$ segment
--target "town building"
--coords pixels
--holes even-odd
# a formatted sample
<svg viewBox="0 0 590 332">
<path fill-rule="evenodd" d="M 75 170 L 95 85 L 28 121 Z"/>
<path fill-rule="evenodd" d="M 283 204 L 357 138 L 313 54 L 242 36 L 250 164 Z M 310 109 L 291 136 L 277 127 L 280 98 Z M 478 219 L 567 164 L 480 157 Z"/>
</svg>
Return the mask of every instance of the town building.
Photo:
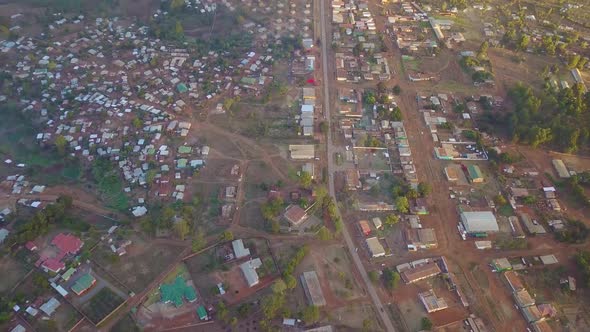
<svg viewBox="0 0 590 332">
<path fill-rule="evenodd" d="M 377 237 L 373 237 L 366 239 L 366 245 L 369 251 L 370 255 L 374 258 L 381 257 L 385 256 L 385 250 Z"/>
<path fill-rule="evenodd" d="M 443 298 L 440 298 L 435 295 L 434 290 L 430 289 L 430 290 L 423 292 L 419 293 L 419 298 L 428 313 L 430 313 L 446 309 L 448 306 L 446 302 Z"/>
<path fill-rule="evenodd" d="M 259 283 L 259 277 L 256 270 L 262 266 L 262 262 L 259 257 L 254 259 L 251 259 L 239 265 L 239 266 L 243 273 L 247 283 L 249 287 L 253 287 Z"/>
<path fill-rule="evenodd" d="M 489 211 L 465 211 L 460 213 L 461 222 L 464 229 L 467 234 L 484 233 L 499 232 L 499 227 L 497 221 L 493 213 Z"/>
<path fill-rule="evenodd" d="M 418 266 L 409 268 L 405 270 L 401 271 L 400 276 L 403 281 L 408 284 L 412 283 L 435 276 L 443 272 L 442 271 L 438 264 L 431 262 Z"/>
<path fill-rule="evenodd" d="M 326 305 L 326 301 L 324 297 L 318 277 L 315 271 L 309 271 L 303 273 L 300 278 L 304 290 L 309 304 L 315 306 L 320 307 Z"/>
</svg>

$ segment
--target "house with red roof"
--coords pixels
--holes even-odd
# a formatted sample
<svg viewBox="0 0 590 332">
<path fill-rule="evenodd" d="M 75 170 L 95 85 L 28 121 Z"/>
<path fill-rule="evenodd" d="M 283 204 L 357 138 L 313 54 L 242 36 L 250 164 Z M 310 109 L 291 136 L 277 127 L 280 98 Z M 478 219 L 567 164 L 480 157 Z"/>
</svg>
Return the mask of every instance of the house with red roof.
<svg viewBox="0 0 590 332">
<path fill-rule="evenodd" d="M 38 248 L 34 242 L 30 241 L 28 241 L 25 245 L 26 249 L 28 249 L 30 251 L 36 251 Z"/>
<path fill-rule="evenodd" d="M 65 264 L 62 262 L 54 258 L 48 258 L 41 263 L 41 266 L 44 270 L 49 271 L 56 273 L 58 273 L 62 270 L 65 269 Z"/>
<path fill-rule="evenodd" d="M 66 255 L 70 254 L 74 255 L 82 248 L 83 244 L 82 240 L 75 236 L 70 234 L 60 233 L 53 239 L 51 243 L 59 249 L 62 257 L 66 256 Z"/>
</svg>

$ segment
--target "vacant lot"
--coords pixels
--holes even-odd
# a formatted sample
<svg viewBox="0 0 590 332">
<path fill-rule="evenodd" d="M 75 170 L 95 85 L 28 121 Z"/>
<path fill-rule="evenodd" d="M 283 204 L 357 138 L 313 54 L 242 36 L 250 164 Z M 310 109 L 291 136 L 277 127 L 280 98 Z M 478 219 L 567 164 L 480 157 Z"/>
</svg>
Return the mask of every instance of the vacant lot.
<svg viewBox="0 0 590 332">
<path fill-rule="evenodd" d="M 108 288 L 106 287 L 101 289 L 98 293 L 89 300 L 86 304 L 82 305 L 81 310 L 92 322 L 96 324 L 102 320 L 120 305 L 124 302 L 124 300 Z"/>
<path fill-rule="evenodd" d="M 15 260 L 8 256 L 4 256 L 0 261 L 0 269 L 2 272 L 2 280 L 0 283 L 0 292 L 10 291 L 16 284 L 17 282 L 21 281 L 27 272 L 27 269 Z"/>
<path fill-rule="evenodd" d="M 93 259 L 101 266 L 136 293 L 143 291 L 156 276 L 157 276 L 168 266 L 173 262 L 182 251 L 182 247 L 175 245 L 159 243 L 157 242 L 150 245 L 145 242 L 134 243 L 128 250 L 128 255 L 117 258 L 113 257 L 112 253 L 104 248 L 100 247 L 93 252 Z"/>
</svg>

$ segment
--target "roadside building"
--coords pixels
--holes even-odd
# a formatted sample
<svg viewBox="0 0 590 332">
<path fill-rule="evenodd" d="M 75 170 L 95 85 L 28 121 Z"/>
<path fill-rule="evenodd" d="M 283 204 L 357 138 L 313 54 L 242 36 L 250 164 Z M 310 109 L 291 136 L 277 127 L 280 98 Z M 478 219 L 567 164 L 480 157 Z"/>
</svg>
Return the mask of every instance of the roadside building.
<svg viewBox="0 0 590 332">
<path fill-rule="evenodd" d="M 553 330 L 550 326 L 546 321 L 540 321 L 536 322 L 531 325 L 534 332 L 553 332 Z"/>
<path fill-rule="evenodd" d="M 499 228 L 495 217 L 493 213 L 489 211 L 467 211 L 460 213 L 461 222 L 467 234 L 485 233 L 498 232 Z"/>
<path fill-rule="evenodd" d="M 560 178 L 569 178 L 570 176 L 570 174 L 567 168 L 564 163 L 561 159 L 554 159 L 553 158 L 552 163 L 557 173 Z"/>
<path fill-rule="evenodd" d="M 400 274 L 401 279 L 407 284 L 412 283 L 435 276 L 442 272 L 438 264 L 432 262 L 404 270 Z"/>
<path fill-rule="evenodd" d="M 542 318 L 541 314 L 539 310 L 535 305 L 525 307 L 521 308 L 521 311 L 527 323 L 532 323 L 538 321 Z"/>
<path fill-rule="evenodd" d="M 372 217 L 372 222 L 375 228 L 376 229 L 378 230 L 382 228 L 382 222 L 380 218 L 378 217 L 374 217 L 373 219 Z"/>
<path fill-rule="evenodd" d="M 308 216 L 307 215 L 306 211 L 297 205 L 289 205 L 286 209 L 284 213 L 284 216 L 286 220 L 295 226 L 299 225 L 306 220 Z"/>
<path fill-rule="evenodd" d="M 430 289 L 430 290 L 423 292 L 419 293 L 419 298 L 428 313 L 430 313 L 442 310 L 448 308 L 448 306 L 444 298 L 440 298 L 435 295 L 434 290 Z"/>
<path fill-rule="evenodd" d="M 315 306 L 320 307 L 326 305 L 326 301 L 324 297 L 318 277 L 315 271 L 307 271 L 302 274 L 300 278 L 303 288 L 309 304 Z"/>
<path fill-rule="evenodd" d="M 354 191 L 358 189 L 361 189 L 362 187 L 360 180 L 360 174 L 358 170 L 354 169 L 347 169 L 345 173 L 346 184 L 349 191 Z"/>
<path fill-rule="evenodd" d="M 524 289 L 524 285 L 522 281 L 517 272 L 513 271 L 505 271 L 504 276 L 512 291 L 515 292 L 519 291 Z"/>
<path fill-rule="evenodd" d="M 445 175 L 448 181 L 457 181 L 459 178 L 459 173 L 456 167 L 448 166 L 449 167 L 445 167 L 444 172 L 445 170 Z"/>
<path fill-rule="evenodd" d="M 360 220 L 358 224 L 359 224 L 359 228 L 361 232 L 364 236 L 369 236 L 371 233 L 371 229 L 367 220 Z"/>
<path fill-rule="evenodd" d="M 488 240 L 484 241 L 474 241 L 474 246 L 475 244 L 476 249 L 480 250 L 491 249 L 492 247 L 492 241 L 487 241 Z"/>
<path fill-rule="evenodd" d="M 289 149 L 290 153 L 292 159 L 297 160 L 314 159 L 315 157 L 315 146 L 313 145 L 310 144 L 306 145 L 289 145 Z"/>
<path fill-rule="evenodd" d="M 535 235 L 539 235 L 546 234 L 546 230 L 544 228 L 538 221 L 532 220 L 530 216 L 526 213 L 519 213 L 519 216 L 522 222 L 529 233 Z"/>
<path fill-rule="evenodd" d="M 68 281 L 71 277 L 76 271 L 76 268 L 72 267 L 70 268 L 62 274 L 61 278 L 63 279 L 61 280 Z"/>
<path fill-rule="evenodd" d="M 557 264 L 558 262 L 557 258 L 554 255 L 550 254 L 551 255 L 547 255 L 539 256 L 539 258 L 544 265 L 548 265 Z"/>
<path fill-rule="evenodd" d="M 240 268 L 242 271 L 249 287 L 253 287 L 259 283 L 259 276 L 255 270 L 262 266 L 262 262 L 260 258 L 256 258 L 240 264 Z"/>
<path fill-rule="evenodd" d="M 523 289 L 524 290 L 517 291 L 513 293 L 514 298 L 517 305 L 521 308 L 522 308 L 535 305 L 535 301 L 527 290 Z"/>
<path fill-rule="evenodd" d="M 470 178 L 471 183 L 482 183 L 484 180 L 483 174 L 480 169 L 477 165 L 469 165 L 467 168 L 468 173 Z"/>
<path fill-rule="evenodd" d="M 435 231 L 431 228 L 426 228 L 422 229 L 405 229 L 405 236 L 408 250 L 415 251 L 419 249 L 429 249 L 436 248 L 438 244 Z"/>
<path fill-rule="evenodd" d="M 385 251 L 383 247 L 377 237 L 373 237 L 366 239 L 366 244 L 370 254 L 373 258 L 381 257 L 385 256 Z"/>
<path fill-rule="evenodd" d="M 512 270 L 512 265 L 507 258 L 499 258 L 497 259 L 493 259 L 491 262 L 492 267 L 497 271 L 495 272 L 501 272 L 505 271 Z"/>
</svg>

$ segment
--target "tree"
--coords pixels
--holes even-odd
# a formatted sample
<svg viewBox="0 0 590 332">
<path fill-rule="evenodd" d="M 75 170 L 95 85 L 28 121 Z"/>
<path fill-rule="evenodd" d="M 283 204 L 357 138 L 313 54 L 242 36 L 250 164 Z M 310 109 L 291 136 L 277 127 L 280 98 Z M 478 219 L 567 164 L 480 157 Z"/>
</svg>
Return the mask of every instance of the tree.
<svg viewBox="0 0 590 332">
<path fill-rule="evenodd" d="M 363 332 L 367 332 L 373 330 L 374 326 L 373 320 L 369 319 L 364 319 L 363 321 L 363 325 L 362 330 Z"/>
<path fill-rule="evenodd" d="M 290 274 L 285 276 L 284 276 L 283 280 L 284 280 L 286 287 L 290 290 L 294 289 L 297 285 L 297 279 L 291 275 Z"/>
<path fill-rule="evenodd" d="M 409 203 L 408 199 L 404 196 L 400 196 L 396 198 L 395 203 L 398 212 L 399 211 L 401 213 L 408 213 L 409 211 Z"/>
<path fill-rule="evenodd" d="M 395 271 L 388 268 L 387 268 L 383 270 L 383 278 L 385 283 L 385 287 L 390 290 L 392 290 L 396 288 L 399 283 L 400 277 L 399 273 Z"/>
<path fill-rule="evenodd" d="M 206 247 L 206 242 L 205 235 L 202 229 L 198 228 L 195 237 L 192 241 L 192 243 L 191 248 L 193 252 L 197 252 L 201 250 Z"/>
<path fill-rule="evenodd" d="M 570 69 L 570 70 L 578 67 L 578 64 L 581 58 L 579 54 L 574 54 L 574 55 L 570 57 L 568 61 L 567 68 Z"/>
<path fill-rule="evenodd" d="M 185 1 L 183 0 L 172 0 L 170 4 L 170 9 L 173 10 L 180 9 L 184 7 L 185 3 Z"/>
<path fill-rule="evenodd" d="M 524 34 L 520 37 L 520 38 L 518 42 L 518 48 L 521 50 L 526 50 L 530 42 L 530 38 L 528 35 Z"/>
<path fill-rule="evenodd" d="M 143 126 L 143 122 L 139 117 L 138 119 L 137 117 L 132 120 L 132 124 L 134 128 L 139 129 Z"/>
<path fill-rule="evenodd" d="M 175 37 L 178 39 L 182 39 L 180 38 L 184 37 L 184 32 L 182 24 L 178 19 L 175 24 L 175 31 L 174 29 Z"/>
<path fill-rule="evenodd" d="M 319 128 L 321 133 L 327 133 L 329 129 L 328 126 L 327 122 L 323 121 L 321 123 L 320 121 Z"/>
<path fill-rule="evenodd" d="M 411 188 L 406 191 L 406 195 L 405 196 L 409 199 L 414 199 L 418 198 L 419 194 L 417 193 L 419 192 L 412 188 Z"/>
<path fill-rule="evenodd" d="M 229 320 L 229 311 L 227 307 L 223 301 L 220 301 L 217 306 L 217 315 L 219 318 L 221 320 L 227 323 Z"/>
<path fill-rule="evenodd" d="M 231 111 L 232 108 L 236 102 L 236 99 L 232 98 L 226 98 L 223 103 L 223 108 L 227 111 Z"/>
<path fill-rule="evenodd" d="M 277 279 L 273 284 L 271 288 L 272 288 L 273 293 L 284 293 L 287 288 L 287 286 L 283 279 Z"/>
<path fill-rule="evenodd" d="M 418 185 L 418 191 L 421 197 L 426 197 L 430 194 L 432 190 L 432 186 L 429 183 L 421 182 Z"/>
<path fill-rule="evenodd" d="M 174 223 L 174 229 L 176 233 L 181 240 L 185 240 L 186 236 L 190 233 L 190 227 L 187 221 L 183 219 L 181 219 Z"/>
<path fill-rule="evenodd" d="M 484 41 L 480 46 L 477 53 L 477 58 L 480 60 L 484 60 L 488 58 L 487 53 L 489 46 L 488 42 L 486 41 Z"/>
<path fill-rule="evenodd" d="M 384 220 L 384 225 L 387 227 L 391 227 L 399 222 L 400 218 L 398 215 L 392 214 L 387 215 Z"/>
<path fill-rule="evenodd" d="M 423 317 L 421 320 L 421 326 L 422 330 L 431 330 L 433 326 L 432 322 L 427 317 Z"/>
<path fill-rule="evenodd" d="M 320 314 L 319 309 L 317 306 L 312 305 L 305 308 L 302 312 L 302 320 L 308 325 L 310 325 L 318 322 L 320 318 Z"/>
<path fill-rule="evenodd" d="M 66 152 L 67 141 L 63 135 L 58 135 L 56 138 L 54 143 L 59 155 L 63 156 L 67 153 Z"/>
<path fill-rule="evenodd" d="M 502 206 L 507 204 L 508 203 L 506 199 L 503 195 L 499 194 L 494 197 L 494 201 L 498 206 Z"/>
<path fill-rule="evenodd" d="M 333 237 L 333 236 L 329 229 L 328 229 L 324 226 L 322 226 L 319 230 L 317 234 L 318 238 L 323 241 L 328 241 L 332 239 Z"/>
<path fill-rule="evenodd" d="M 373 270 L 368 272 L 368 276 L 372 283 L 373 282 L 375 285 L 379 280 L 379 275 L 377 271 Z"/>
<path fill-rule="evenodd" d="M 395 95 L 399 95 L 401 92 L 401 88 L 400 86 L 396 84 L 393 88 L 392 91 Z"/>
<path fill-rule="evenodd" d="M 301 187 L 308 189 L 311 187 L 312 183 L 312 178 L 310 173 L 305 171 L 302 171 L 299 176 L 299 183 Z"/>
<path fill-rule="evenodd" d="M 228 230 L 225 230 L 220 236 L 220 240 L 221 242 L 232 241 L 234 238 L 234 236 L 232 232 Z"/>
</svg>

